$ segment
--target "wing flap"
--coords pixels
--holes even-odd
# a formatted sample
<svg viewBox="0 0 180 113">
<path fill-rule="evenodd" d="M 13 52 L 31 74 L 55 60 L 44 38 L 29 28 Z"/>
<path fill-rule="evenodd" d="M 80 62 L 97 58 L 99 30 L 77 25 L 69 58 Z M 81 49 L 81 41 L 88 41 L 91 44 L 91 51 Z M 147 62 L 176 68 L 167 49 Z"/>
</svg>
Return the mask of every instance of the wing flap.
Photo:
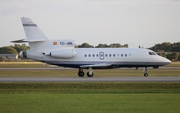
<svg viewBox="0 0 180 113">
<path fill-rule="evenodd" d="M 89 65 L 85 65 L 79 66 L 82 68 L 95 67 L 107 67 L 111 66 L 111 64 L 103 63 L 101 64 L 95 64 Z"/>
</svg>

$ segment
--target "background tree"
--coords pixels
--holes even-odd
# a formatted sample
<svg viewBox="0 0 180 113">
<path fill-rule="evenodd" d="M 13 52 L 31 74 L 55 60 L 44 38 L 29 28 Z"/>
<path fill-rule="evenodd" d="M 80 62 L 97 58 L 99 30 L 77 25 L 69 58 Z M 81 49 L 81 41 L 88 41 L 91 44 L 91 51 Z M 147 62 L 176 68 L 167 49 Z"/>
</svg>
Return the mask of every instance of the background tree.
<svg viewBox="0 0 180 113">
<path fill-rule="evenodd" d="M 161 50 L 161 51 L 168 52 L 180 52 L 180 42 L 175 43 L 171 44 L 170 42 L 164 42 L 161 44 L 156 44 L 155 46 L 148 48 L 157 52 Z"/>
<path fill-rule="evenodd" d="M 4 47 L 0 48 L 0 54 L 18 54 L 18 52 L 16 51 L 17 50 L 9 46 Z"/>
<path fill-rule="evenodd" d="M 124 46 L 118 43 L 112 43 L 114 44 L 110 44 L 109 47 L 112 48 L 122 48 Z"/>
<path fill-rule="evenodd" d="M 167 58 L 172 61 L 173 61 L 173 62 L 178 60 L 179 54 L 175 52 L 174 53 L 168 54 L 166 55 L 166 59 Z"/>
<path fill-rule="evenodd" d="M 93 48 L 95 47 L 87 43 L 83 43 L 83 44 L 76 46 L 79 48 Z"/>
<path fill-rule="evenodd" d="M 25 45 L 27 44 L 21 44 L 23 45 L 18 44 L 14 44 L 14 46 L 10 46 L 15 49 L 16 49 L 16 50 L 18 53 L 22 51 L 28 50 L 29 48 L 29 47 Z"/>
<path fill-rule="evenodd" d="M 176 42 L 178 43 L 173 43 L 171 49 L 172 52 L 180 52 L 180 42 Z"/>
<path fill-rule="evenodd" d="M 94 48 L 106 48 L 110 47 L 106 44 L 99 44 L 99 45 Z"/>
<path fill-rule="evenodd" d="M 124 44 L 123 46 L 124 48 L 128 48 L 129 47 L 128 44 Z"/>
<path fill-rule="evenodd" d="M 174 53 L 171 54 L 171 61 L 176 61 L 178 58 L 179 54 L 174 52 Z"/>
</svg>

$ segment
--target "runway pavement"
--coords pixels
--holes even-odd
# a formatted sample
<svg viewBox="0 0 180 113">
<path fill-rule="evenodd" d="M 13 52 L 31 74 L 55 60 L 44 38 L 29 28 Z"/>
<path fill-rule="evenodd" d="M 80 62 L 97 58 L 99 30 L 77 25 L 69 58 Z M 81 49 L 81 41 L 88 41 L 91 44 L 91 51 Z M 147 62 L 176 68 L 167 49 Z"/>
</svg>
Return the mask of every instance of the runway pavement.
<svg viewBox="0 0 180 113">
<path fill-rule="evenodd" d="M 0 77 L 0 83 L 9 82 L 180 82 L 180 77 L 176 77 L 178 76 L 174 77 L 94 77 L 90 78 L 86 77 Z"/>
</svg>

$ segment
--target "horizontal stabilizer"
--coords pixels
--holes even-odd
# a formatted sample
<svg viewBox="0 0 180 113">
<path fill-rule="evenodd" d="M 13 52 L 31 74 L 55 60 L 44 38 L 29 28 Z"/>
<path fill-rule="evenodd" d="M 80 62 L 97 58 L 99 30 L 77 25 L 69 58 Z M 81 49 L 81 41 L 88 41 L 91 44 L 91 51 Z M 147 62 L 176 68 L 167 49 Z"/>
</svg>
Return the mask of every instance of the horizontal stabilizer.
<svg viewBox="0 0 180 113">
<path fill-rule="evenodd" d="M 28 42 L 23 40 L 25 39 L 21 39 L 19 40 L 15 40 L 10 42 L 17 43 L 19 43 Z"/>
<path fill-rule="evenodd" d="M 81 68 L 94 67 L 106 67 L 111 66 L 111 64 L 103 63 L 102 64 L 98 64 L 88 65 L 84 65 L 80 66 Z"/>
<path fill-rule="evenodd" d="M 46 41 L 46 39 L 34 39 L 30 40 L 26 39 L 19 39 L 21 40 L 10 41 L 14 43 L 19 43 L 32 42 L 39 42 Z"/>
</svg>

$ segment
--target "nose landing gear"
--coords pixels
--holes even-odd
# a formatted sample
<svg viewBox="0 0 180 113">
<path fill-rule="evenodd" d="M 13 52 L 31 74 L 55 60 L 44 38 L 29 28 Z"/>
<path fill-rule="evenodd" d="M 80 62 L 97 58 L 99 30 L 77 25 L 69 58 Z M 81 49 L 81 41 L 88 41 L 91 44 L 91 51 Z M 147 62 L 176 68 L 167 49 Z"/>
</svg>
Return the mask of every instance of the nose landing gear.
<svg viewBox="0 0 180 113">
<path fill-rule="evenodd" d="M 146 66 L 144 69 L 144 77 L 148 77 L 148 70 Z"/>
</svg>

